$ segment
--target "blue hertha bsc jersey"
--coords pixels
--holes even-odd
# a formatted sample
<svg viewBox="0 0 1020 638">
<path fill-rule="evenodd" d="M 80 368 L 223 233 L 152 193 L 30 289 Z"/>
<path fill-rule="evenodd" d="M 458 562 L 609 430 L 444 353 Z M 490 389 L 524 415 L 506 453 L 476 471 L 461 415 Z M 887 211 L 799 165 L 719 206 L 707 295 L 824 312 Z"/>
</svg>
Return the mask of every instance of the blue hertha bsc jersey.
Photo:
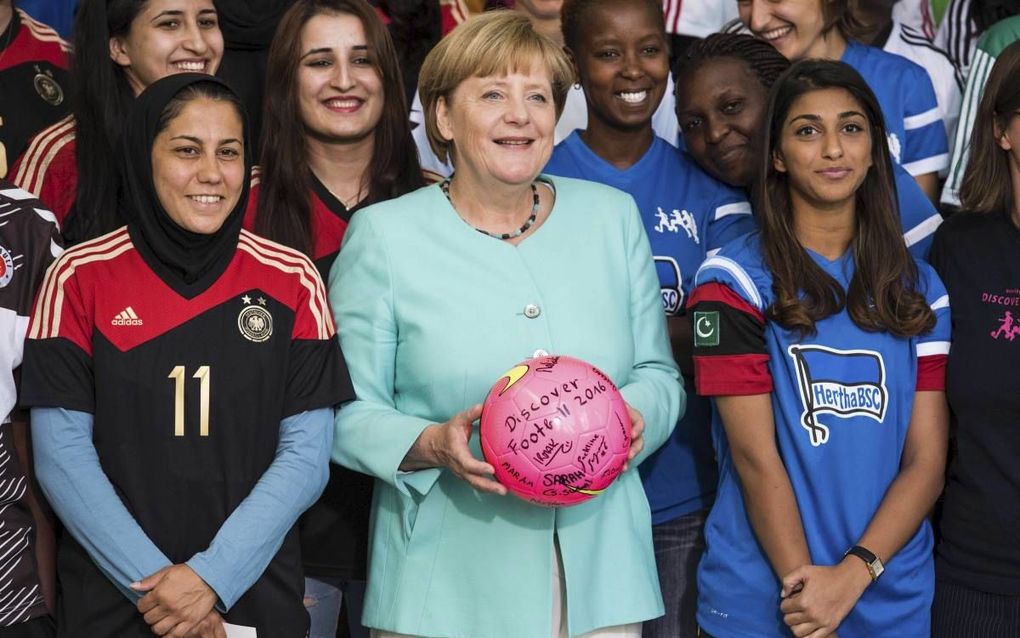
<svg viewBox="0 0 1020 638">
<path fill-rule="evenodd" d="M 548 174 L 584 179 L 612 186 L 631 194 L 637 203 L 654 257 L 660 282 L 664 311 L 669 315 L 682 315 L 695 273 L 707 255 L 714 253 L 728 241 L 754 229 L 750 206 L 744 194 L 719 182 L 702 171 L 687 154 L 657 137 L 642 158 L 631 167 L 621 171 L 590 151 L 577 130 L 557 145 L 545 170 Z M 711 444 L 708 400 L 689 392 L 686 412 L 669 440 L 653 455 L 643 462 L 640 469 L 655 525 L 709 506 L 716 486 L 716 473 Z"/>
<path fill-rule="evenodd" d="M 942 117 L 930 78 L 924 69 L 903 57 L 855 42 L 849 42 L 841 60 L 855 68 L 866 81 L 876 96 L 884 116 L 892 156 L 912 175 L 920 175 L 948 169 L 948 142 Z"/>
<path fill-rule="evenodd" d="M 772 277 L 763 264 L 757 232 L 725 247 L 700 267 L 691 299 L 695 337 L 695 361 L 699 393 L 712 396 L 771 393 L 778 450 L 792 484 L 813 564 L 834 566 L 862 536 L 899 470 L 916 390 L 943 390 L 950 335 L 949 300 L 941 282 L 928 265 L 918 260 L 919 287 L 938 319 L 933 331 L 912 339 L 859 329 L 844 310 L 817 323 L 817 334 L 803 338 L 764 318 L 773 300 Z M 698 623 L 716 638 L 790 636 L 779 609 L 780 584 L 748 521 L 738 474 L 730 456 L 723 427 L 716 414 L 713 430 L 720 466 L 720 483 L 715 504 L 705 528 L 707 551 L 699 567 Z M 841 638 L 929 635 L 929 616 L 934 584 L 931 528 L 926 520 L 898 553 L 885 559 L 886 573 L 866 591 L 838 629 Z M 851 250 L 834 262 L 808 251 L 817 264 L 846 288 L 854 272 Z"/>
</svg>

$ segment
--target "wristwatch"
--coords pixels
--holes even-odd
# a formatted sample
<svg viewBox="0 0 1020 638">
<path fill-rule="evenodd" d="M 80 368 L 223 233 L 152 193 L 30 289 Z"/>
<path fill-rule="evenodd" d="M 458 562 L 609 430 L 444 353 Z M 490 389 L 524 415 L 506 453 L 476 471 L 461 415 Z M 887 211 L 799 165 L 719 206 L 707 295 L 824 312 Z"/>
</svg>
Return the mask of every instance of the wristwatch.
<svg viewBox="0 0 1020 638">
<path fill-rule="evenodd" d="M 856 545 L 846 551 L 844 556 L 852 555 L 861 559 L 866 565 L 872 580 L 872 582 L 877 581 L 884 571 L 884 565 L 880 558 L 862 546 Z"/>
</svg>

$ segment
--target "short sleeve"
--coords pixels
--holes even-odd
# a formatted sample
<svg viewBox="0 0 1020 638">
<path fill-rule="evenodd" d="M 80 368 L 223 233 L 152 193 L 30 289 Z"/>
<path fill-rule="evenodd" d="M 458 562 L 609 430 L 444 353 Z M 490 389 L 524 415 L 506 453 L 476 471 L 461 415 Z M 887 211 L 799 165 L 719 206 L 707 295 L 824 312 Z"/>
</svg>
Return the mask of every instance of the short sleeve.
<svg viewBox="0 0 1020 638">
<path fill-rule="evenodd" d="M 913 256 L 922 259 L 927 258 L 934 235 L 944 219 L 910 174 L 900 166 L 895 163 L 893 167 L 902 229 L 905 243 Z"/>
<path fill-rule="evenodd" d="M 765 338 L 765 322 L 762 299 L 747 271 L 736 261 L 727 256 L 717 255 L 707 259 L 697 273 L 694 290 L 688 304 L 694 335 L 694 350 L 695 380 L 698 393 L 705 396 L 746 395 L 770 393 L 773 388 L 772 376 L 768 369 L 769 358 Z"/>
<path fill-rule="evenodd" d="M 951 340 L 951 325 L 949 296 L 941 280 L 931 267 L 923 263 L 918 263 L 920 275 L 925 291 L 925 297 L 936 318 L 936 325 L 931 331 L 918 337 L 916 341 L 917 371 L 916 391 L 945 391 L 946 368 Z"/>
<path fill-rule="evenodd" d="M 59 222 L 63 223 L 74 203 L 77 192 L 77 170 L 75 148 L 76 127 L 72 115 L 38 133 L 10 170 L 8 176 L 17 186 L 34 195 L 52 211 Z"/>
<path fill-rule="evenodd" d="M 706 251 L 709 256 L 713 255 L 727 243 L 755 229 L 755 223 L 752 213 L 751 205 L 743 193 L 720 183 L 715 199 L 711 207 L 711 214 L 708 221 Z"/>
<path fill-rule="evenodd" d="M 337 338 L 323 283 L 312 262 L 300 255 L 302 268 L 300 273 L 295 274 L 300 283 L 291 344 L 284 409 L 284 417 L 324 407 L 333 407 L 354 398 L 353 388 Z"/>
<path fill-rule="evenodd" d="M 914 176 L 943 171 L 947 168 L 949 162 L 947 137 L 941 109 L 938 105 L 931 79 L 924 70 L 911 64 L 910 77 L 902 77 L 901 84 L 905 97 L 905 111 L 903 115 L 904 137 L 899 161 L 909 173 Z"/>
<path fill-rule="evenodd" d="M 20 404 L 25 407 L 58 407 L 90 413 L 94 411 L 95 394 L 92 361 L 92 339 L 94 320 L 91 305 L 87 303 L 77 268 L 95 251 L 85 248 L 65 252 L 48 270 L 36 299 L 29 324 L 22 367 Z"/>
</svg>

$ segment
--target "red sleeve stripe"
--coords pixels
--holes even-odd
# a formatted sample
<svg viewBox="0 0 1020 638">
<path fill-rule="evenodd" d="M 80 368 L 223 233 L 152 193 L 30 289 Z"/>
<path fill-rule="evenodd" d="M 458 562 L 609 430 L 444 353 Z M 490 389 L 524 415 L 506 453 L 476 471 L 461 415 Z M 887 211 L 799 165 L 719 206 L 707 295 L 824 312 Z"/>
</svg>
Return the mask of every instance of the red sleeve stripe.
<svg viewBox="0 0 1020 638">
<path fill-rule="evenodd" d="M 316 323 L 319 339 L 329 339 L 334 335 L 335 331 L 324 288 L 317 271 L 311 261 L 305 255 L 284 246 L 259 237 L 242 229 L 238 247 L 253 256 L 259 262 L 290 274 L 297 274 L 302 285 L 309 291 L 309 309 Z"/>
<path fill-rule="evenodd" d="M 94 262 L 112 259 L 133 248 L 125 226 L 118 230 L 65 251 L 49 268 L 38 296 L 30 324 L 28 338 L 35 339 L 53 338 L 60 335 L 60 325 L 64 302 L 64 287 L 67 281 L 75 272 L 78 267 Z"/>
<path fill-rule="evenodd" d="M 773 389 L 773 380 L 768 368 L 769 355 L 765 354 L 744 354 L 736 355 L 694 356 L 695 380 L 698 394 L 704 396 L 738 396 L 770 393 Z"/>
<path fill-rule="evenodd" d="M 916 391 L 945 391 L 946 373 L 948 355 L 942 354 L 918 357 Z"/>
<path fill-rule="evenodd" d="M 696 304 L 703 302 L 715 302 L 722 303 L 753 317 L 761 324 L 765 323 L 764 316 L 761 311 L 754 307 L 727 285 L 716 282 L 711 282 L 697 286 L 690 296 L 687 305 L 688 309 L 693 309 Z"/>
<path fill-rule="evenodd" d="M 68 42 L 61 38 L 57 32 L 51 27 L 35 20 L 22 10 L 18 9 L 18 13 L 23 24 L 26 25 L 36 39 L 45 42 L 57 42 L 64 53 L 69 53 L 71 48 Z"/>
<path fill-rule="evenodd" d="M 76 128 L 73 116 L 69 115 L 36 135 L 28 148 L 18 162 L 18 170 L 13 179 L 15 184 L 38 197 L 40 193 L 47 169 L 54 156 L 68 143 L 75 139 Z"/>
</svg>

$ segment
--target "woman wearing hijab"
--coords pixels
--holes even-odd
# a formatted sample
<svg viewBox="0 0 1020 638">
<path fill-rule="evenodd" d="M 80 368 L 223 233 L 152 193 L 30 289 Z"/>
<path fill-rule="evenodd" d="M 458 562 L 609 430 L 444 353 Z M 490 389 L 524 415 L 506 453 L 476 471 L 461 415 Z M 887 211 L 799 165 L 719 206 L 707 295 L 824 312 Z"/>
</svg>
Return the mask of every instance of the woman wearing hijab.
<svg viewBox="0 0 1020 638">
<path fill-rule="evenodd" d="M 34 308 L 23 368 L 23 404 L 31 406 L 37 470 L 41 487 L 70 532 L 62 541 L 58 570 L 64 595 L 58 606 L 62 635 L 121 638 L 156 635 L 224 635 L 220 621 L 254 628 L 260 638 L 292 638 L 308 631 L 295 520 L 319 496 L 327 476 L 333 405 L 351 397 L 350 383 L 336 342 L 322 284 L 313 264 L 299 253 L 241 230 L 250 164 L 243 111 L 234 93 L 221 81 L 199 74 L 181 74 L 155 81 L 139 98 L 122 134 L 122 211 L 128 225 L 70 250 L 50 269 Z"/>
</svg>

